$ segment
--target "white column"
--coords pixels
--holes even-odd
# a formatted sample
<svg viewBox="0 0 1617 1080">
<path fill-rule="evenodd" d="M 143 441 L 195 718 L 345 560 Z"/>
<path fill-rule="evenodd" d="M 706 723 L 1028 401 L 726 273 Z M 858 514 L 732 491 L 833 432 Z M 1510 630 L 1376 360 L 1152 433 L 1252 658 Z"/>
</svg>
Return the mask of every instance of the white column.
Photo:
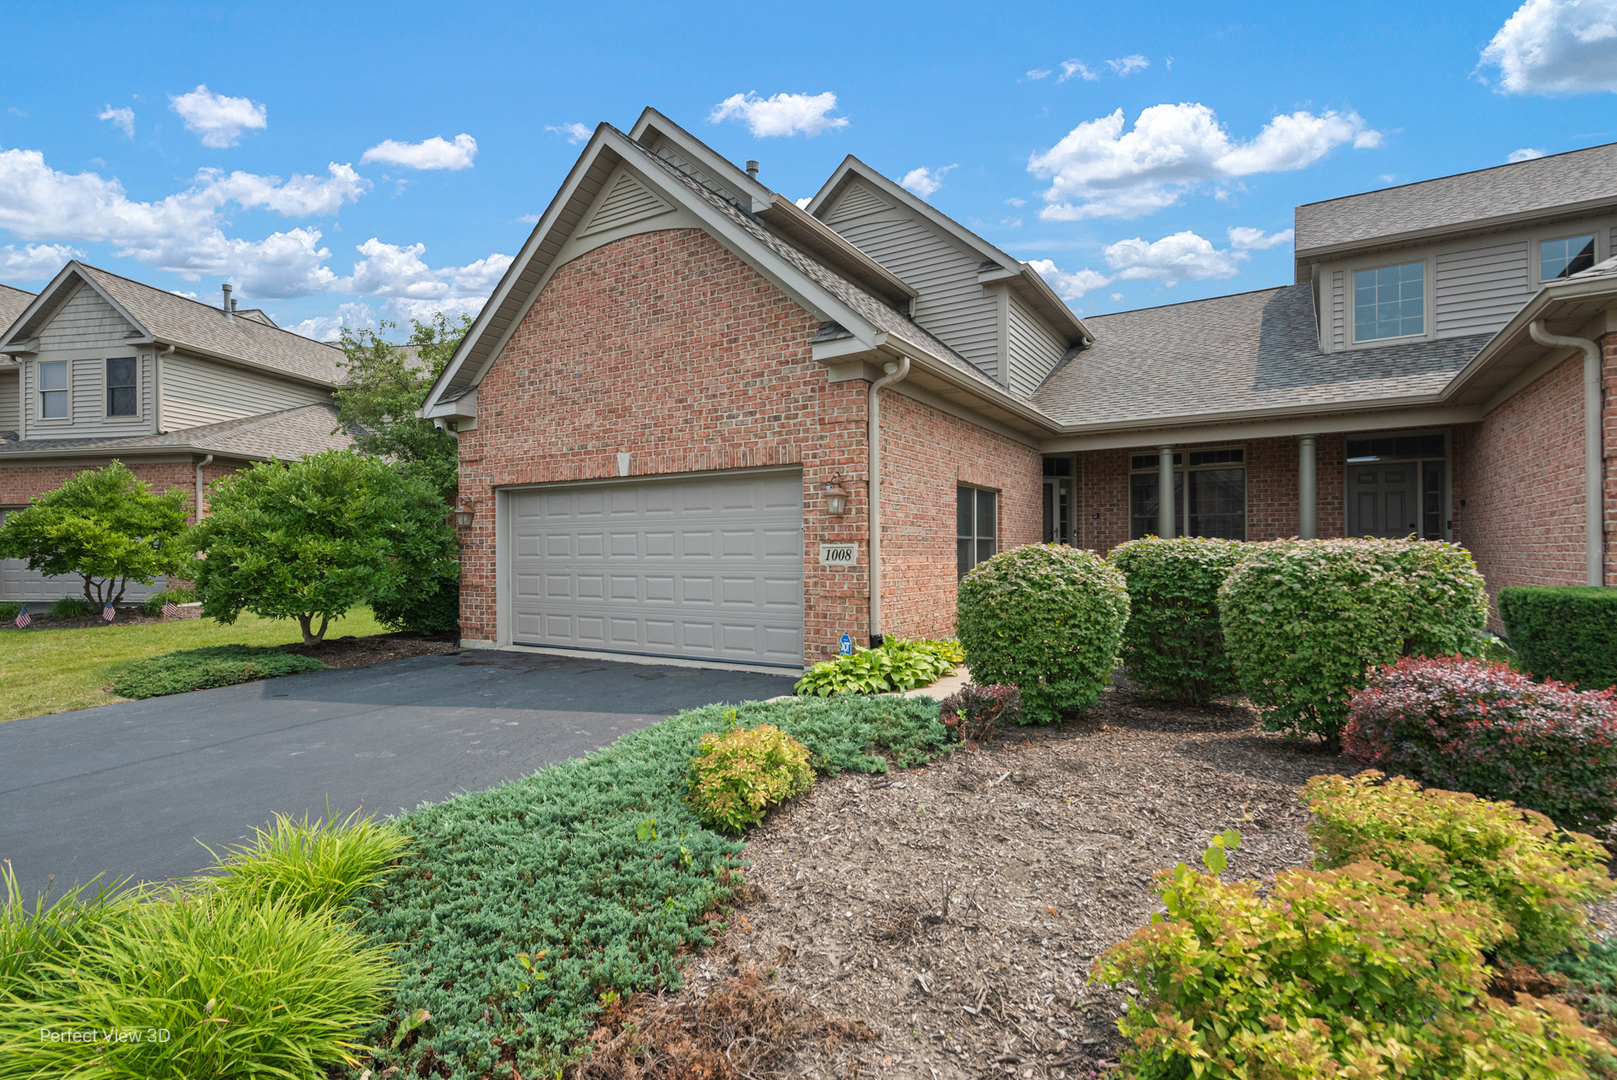
<svg viewBox="0 0 1617 1080">
<path fill-rule="evenodd" d="M 1317 516 L 1316 434 L 1299 436 L 1299 505 L 1298 536 L 1302 539 L 1314 539 L 1318 537 Z"/>
<path fill-rule="evenodd" d="M 1164 445 L 1159 448 L 1159 514 L 1158 535 L 1164 538 L 1173 538 L 1176 534 L 1174 487 L 1174 449 L 1172 445 Z"/>
</svg>

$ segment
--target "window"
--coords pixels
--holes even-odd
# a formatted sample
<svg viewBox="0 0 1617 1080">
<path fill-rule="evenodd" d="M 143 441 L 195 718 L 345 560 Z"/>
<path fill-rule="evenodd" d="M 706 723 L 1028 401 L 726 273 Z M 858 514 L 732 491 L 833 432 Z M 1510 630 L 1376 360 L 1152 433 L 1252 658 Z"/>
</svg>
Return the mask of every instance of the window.
<svg viewBox="0 0 1617 1080">
<path fill-rule="evenodd" d="M 957 550 L 958 576 L 962 577 L 976 565 L 992 557 L 996 552 L 997 496 L 994 492 L 959 486 L 957 517 Z"/>
<path fill-rule="evenodd" d="M 1045 456 L 1043 460 L 1043 542 L 1070 545 L 1074 544 L 1073 527 L 1074 517 L 1073 498 L 1074 490 L 1072 457 Z"/>
<path fill-rule="evenodd" d="M 69 417 L 68 378 L 68 364 L 64 361 L 43 362 L 38 365 L 40 392 L 40 419 L 65 419 Z"/>
<path fill-rule="evenodd" d="M 1245 540 L 1245 476 L 1243 448 L 1229 448 L 1174 454 L 1174 477 L 1175 533 L 1179 536 L 1195 536 Z M 1156 455 L 1132 455 L 1131 460 L 1130 493 L 1130 539 L 1159 534 L 1160 461 Z"/>
<path fill-rule="evenodd" d="M 1595 237 L 1591 235 L 1578 236 L 1542 242 L 1540 246 L 1541 254 L 1541 280 L 1546 281 L 1567 277 L 1592 267 L 1595 261 Z"/>
<path fill-rule="evenodd" d="M 1358 271 L 1354 273 L 1355 302 L 1354 341 L 1364 341 L 1420 334 L 1424 333 L 1424 263 L 1415 263 Z"/>
<path fill-rule="evenodd" d="M 106 363 L 107 416 L 137 416 L 136 375 L 136 359 L 132 357 L 108 359 Z"/>
</svg>

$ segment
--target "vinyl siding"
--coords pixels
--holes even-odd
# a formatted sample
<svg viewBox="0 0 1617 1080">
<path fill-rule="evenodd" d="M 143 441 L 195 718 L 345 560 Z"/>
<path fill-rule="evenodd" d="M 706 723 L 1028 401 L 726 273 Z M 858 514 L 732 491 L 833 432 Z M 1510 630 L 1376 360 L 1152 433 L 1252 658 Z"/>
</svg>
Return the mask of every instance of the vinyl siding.
<svg viewBox="0 0 1617 1080">
<path fill-rule="evenodd" d="M 600 199 L 586 226 L 578 235 L 586 235 L 606 230 L 654 216 L 671 208 L 630 173 L 624 171 L 608 189 L 606 195 Z"/>
<path fill-rule="evenodd" d="M 1039 318 L 1025 308 L 1016 296 L 1009 296 L 1009 341 L 1011 385 L 1014 390 L 1031 395 L 1043 382 L 1065 354 L 1066 349 L 1062 341 L 1050 332 Z"/>
<path fill-rule="evenodd" d="M 1451 337 L 1495 331 L 1504 325 L 1531 296 L 1530 273 L 1527 242 L 1516 242 L 1438 255 L 1436 259 L 1434 329 L 1436 337 Z"/>
<path fill-rule="evenodd" d="M 826 223 L 918 292 L 913 317 L 917 323 L 954 349 L 991 378 L 999 378 L 997 304 L 977 280 L 980 259 L 968 254 L 900 207 L 851 217 L 832 213 Z M 864 185 L 854 184 L 835 209 L 839 211 Z"/>
<path fill-rule="evenodd" d="M 0 373 L 0 430 L 18 432 L 22 430 L 20 411 L 20 372 L 13 370 Z"/>
<path fill-rule="evenodd" d="M 126 320 L 91 287 L 81 284 L 44 327 L 40 335 L 40 351 L 115 347 L 127 342 L 135 328 Z"/>
<path fill-rule="evenodd" d="M 171 431 L 252 415 L 271 412 L 329 400 L 331 395 L 319 389 L 176 353 L 164 359 L 163 415 L 165 429 Z"/>
<path fill-rule="evenodd" d="M 866 185 L 856 183 L 842 196 L 827 218 L 828 223 L 858 216 L 891 208 L 891 204 L 884 200 Z"/>
<path fill-rule="evenodd" d="M 1330 305 L 1331 315 L 1330 346 L 1332 350 L 1339 350 L 1346 347 L 1347 331 L 1346 271 L 1336 270 L 1331 273 L 1331 298 Z"/>
</svg>

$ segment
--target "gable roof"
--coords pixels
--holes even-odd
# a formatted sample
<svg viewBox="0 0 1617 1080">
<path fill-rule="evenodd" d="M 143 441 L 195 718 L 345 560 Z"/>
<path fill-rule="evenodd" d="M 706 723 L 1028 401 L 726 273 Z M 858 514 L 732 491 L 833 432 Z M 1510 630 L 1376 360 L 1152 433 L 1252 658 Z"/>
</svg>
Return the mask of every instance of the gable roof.
<svg viewBox="0 0 1617 1080">
<path fill-rule="evenodd" d="M 35 298 L 36 294 L 5 285 L 0 285 L 0 327 L 9 328 Z"/>
<path fill-rule="evenodd" d="M 129 436 L 32 439 L 0 443 L 0 462 L 20 457 L 148 455 L 167 452 L 208 453 L 245 460 L 295 460 L 328 449 L 343 449 L 353 444 L 353 439 L 339 427 L 337 407 L 328 403 L 318 403 L 157 434 Z"/>
<path fill-rule="evenodd" d="M 59 308 L 81 285 L 92 288 L 140 333 L 130 341 L 148 341 L 158 345 L 172 345 L 191 353 L 224 360 L 327 387 L 336 386 L 341 380 L 342 350 L 274 326 L 266 316 L 259 318 L 239 311 L 229 319 L 217 308 L 72 260 L 30 304 L 0 340 L 0 353 L 29 352 L 28 342 L 37 337 Z"/>
</svg>

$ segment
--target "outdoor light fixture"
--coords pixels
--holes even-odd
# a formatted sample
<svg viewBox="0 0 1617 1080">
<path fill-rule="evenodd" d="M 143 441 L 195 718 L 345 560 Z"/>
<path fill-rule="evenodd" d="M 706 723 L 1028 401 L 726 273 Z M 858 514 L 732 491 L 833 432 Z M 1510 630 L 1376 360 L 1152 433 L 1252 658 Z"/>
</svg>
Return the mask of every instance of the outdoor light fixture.
<svg viewBox="0 0 1617 1080">
<path fill-rule="evenodd" d="M 833 516 L 840 516 L 846 514 L 848 503 L 849 493 L 840 483 L 840 474 L 836 474 L 832 481 L 826 484 L 824 490 L 828 513 Z"/>
<path fill-rule="evenodd" d="M 460 508 L 455 511 L 454 515 L 457 527 L 465 527 L 471 524 L 475 515 L 473 504 L 469 501 L 462 504 Z"/>
</svg>

